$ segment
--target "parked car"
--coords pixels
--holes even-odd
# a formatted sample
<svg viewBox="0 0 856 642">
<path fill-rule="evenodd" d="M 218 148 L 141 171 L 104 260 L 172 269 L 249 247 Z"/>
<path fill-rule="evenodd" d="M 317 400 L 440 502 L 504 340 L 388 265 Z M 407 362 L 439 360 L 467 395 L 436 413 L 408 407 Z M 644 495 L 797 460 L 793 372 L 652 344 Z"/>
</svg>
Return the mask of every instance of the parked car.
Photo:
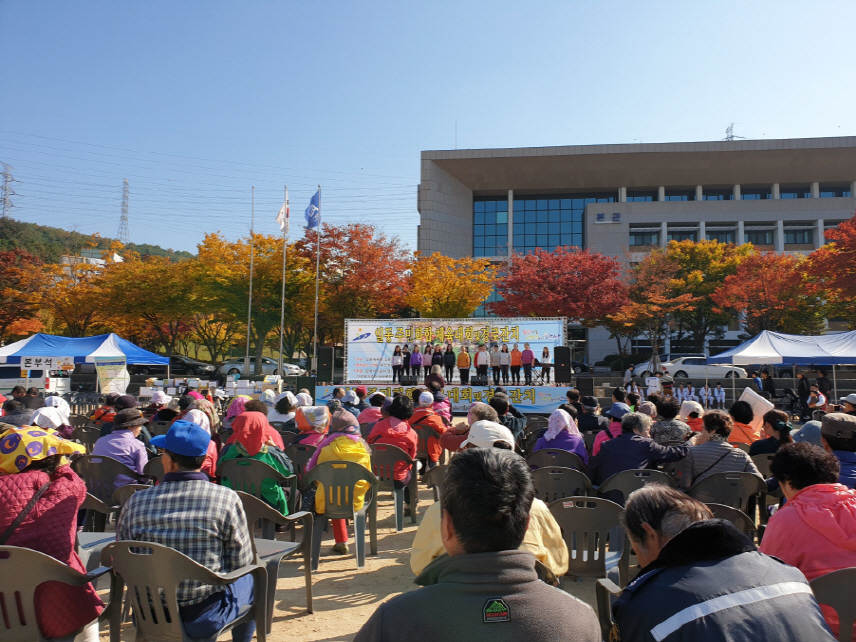
<svg viewBox="0 0 856 642">
<path fill-rule="evenodd" d="M 47 394 L 64 394 L 70 391 L 70 381 L 68 372 L 60 371 L 52 371 L 31 369 L 24 372 L 30 376 L 21 377 L 22 371 L 20 365 L 3 364 L 0 368 L 0 394 L 10 398 L 11 390 L 18 385 L 26 388 L 35 387 L 41 392 Z"/>
<path fill-rule="evenodd" d="M 736 366 L 713 364 L 708 365 L 705 357 L 694 356 L 677 358 L 672 361 L 661 362 L 661 370 L 667 370 L 674 378 L 706 378 L 710 379 L 735 377 L 747 378 L 747 373 L 745 369 Z M 634 371 L 635 375 L 647 377 L 653 373 L 651 361 L 649 361 L 636 365 Z"/>
<path fill-rule="evenodd" d="M 218 372 L 223 375 L 236 374 L 244 375 L 244 358 L 234 358 L 224 361 L 219 367 Z M 275 374 L 280 374 L 277 361 L 266 357 L 262 357 L 262 373 L 266 375 Z M 305 371 L 297 365 L 288 363 L 283 363 L 283 376 L 301 376 Z M 255 371 L 255 357 L 250 357 L 250 372 L 247 374 L 252 375 Z"/>
<path fill-rule="evenodd" d="M 216 369 L 214 365 L 193 359 L 183 355 L 172 355 L 170 362 L 169 374 L 177 376 L 213 375 Z M 167 371 L 166 366 L 154 365 L 128 365 L 129 374 L 148 375 L 152 374 L 159 375 L 166 375 Z"/>
<path fill-rule="evenodd" d="M 572 361 L 572 370 L 575 374 L 579 374 L 589 372 L 589 367 L 585 363 L 577 361 Z"/>
</svg>

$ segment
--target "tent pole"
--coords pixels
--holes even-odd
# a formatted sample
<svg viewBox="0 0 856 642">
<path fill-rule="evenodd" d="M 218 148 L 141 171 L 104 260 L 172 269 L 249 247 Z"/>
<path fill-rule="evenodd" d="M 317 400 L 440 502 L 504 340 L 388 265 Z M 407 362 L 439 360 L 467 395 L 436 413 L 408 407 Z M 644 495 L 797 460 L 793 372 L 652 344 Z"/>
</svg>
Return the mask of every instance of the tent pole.
<svg viewBox="0 0 856 642">
<path fill-rule="evenodd" d="M 834 395 L 836 405 L 839 399 L 837 391 L 837 382 L 835 364 L 833 364 L 832 371 L 833 369 L 833 373 Z"/>
<path fill-rule="evenodd" d="M 731 373 L 732 387 L 732 405 L 736 400 L 736 378 L 734 370 L 734 358 L 732 355 L 732 369 Z"/>
</svg>

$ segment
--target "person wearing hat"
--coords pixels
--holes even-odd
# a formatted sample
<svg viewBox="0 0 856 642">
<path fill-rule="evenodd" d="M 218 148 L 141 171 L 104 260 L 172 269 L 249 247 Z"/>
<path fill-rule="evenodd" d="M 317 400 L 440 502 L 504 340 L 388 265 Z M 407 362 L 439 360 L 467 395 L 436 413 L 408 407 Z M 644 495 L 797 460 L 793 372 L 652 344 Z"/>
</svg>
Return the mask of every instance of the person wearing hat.
<svg viewBox="0 0 856 642">
<path fill-rule="evenodd" d="M 228 574 L 253 563 L 253 550 L 250 533 L 240 499 L 235 492 L 223 486 L 211 483 L 201 469 L 212 437 L 198 425 L 177 419 L 165 435 L 158 435 L 152 439 L 153 445 L 164 450 L 162 459 L 165 475 L 161 484 L 134 494 L 123 507 L 116 527 L 117 539 L 163 544 L 182 553 L 215 573 Z M 207 638 L 213 636 L 236 617 L 242 608 L 253 603 L 253 577 L 249 574 L 226 586 L 210 585 L 184 581 L 177 591 L 179 614 L 186 636 L 190 638 Z M 234 628 L 231 633 L 233 642 L 251 642 L 255 629 L 254 621 Z"/>
<path fill-rule="evenodd" d="M 122 410 L 137 407 L 137 401 L 135 397 L 131 395 L 118 395 L 113 401 L 113 406 L 114 416 Z M 103 437 L 110 434 L 114 428 L 113 419 L 112 417 L 107 419 L 105 415 L 100 426 L 100 436 Z"/>
<path fill-rule="evenodd" d="M 161 390 L 157 390 L 152 393 L 149 405 L 143 410 L 143 415 L 151 420 L 161 410 L 166 408 L 172 397 Z"/>
<path fill-rule="evenodd" d="M 158 397 L 158 409 L 150 418 L 150 422 L 163 421 L 171 422 L 179 416 L 180 412 L 176 400 L 170 395 L 165 394 L 160 391 L 157 391 L 153 394 L 161 393 Z M 154 394 L 152 400 L 154 401 Z"/>
<path fill-rule="evenodd" d="M 311 406 L 306 406 L 298 407 L 295 412 L 295 424 L 300 433 L 292 439 L 291 444 L 300 444 L 312 446 L 317 446 L 327 432 L 330 426 L 331 414 L 326 406 Z"/>
<path fill-rule="evenodd" d="M 295 417 L 295 413 L 297 406 L 297 400 L 294 394 L 290 391 L 286 391 L 274 398 L 274 406 L 268 411 L 267 418 L 270 423 L 279 422 L 283 425 L 277 429 L 281 432 L 299 433 L 296 424 Z"/>
<path fill-rule="evenodd" d="M 388 409 L 388 416 L 376 422 L 366 438 L 367 444 L 389 444 L 398 447 L 412 459 L 416 458 L 418 443 L 418 437 L 408 422 L 414 411 L 412 399 L 404 394 L 394 397 Z M 393 473 L 394 485 L 396 489 L 404 488 L 405 516 L 410 514 L 412 498 L 410 496 L 409 483 L 412 477 L 412 466 L 402 461 L 395 463 Z"/>
<path fill-rule="evenodd" d="M 625 414 L 631 412 L 631 408 L 622 402 L 612 403 L 612 406 L 604 413 L 610 421 L 608 428 L 599 432 L 593 443 L 592 454 L 597 455 L 603 443 L 621 434 L 621 420 Z"/>
<path fill-rule="evenodd" d="M 105 397 L 104 406 L 94 411 L 90 418 L 93 422 L 111 421 L 116 412 L 114 408 L 115 401 L 120 395 L 117 393 L 108 393 Z"/>
<path fill-rule="evenodd" d="M 848 395 L 839 399 L 843 407 L 843 413 L 856 416 L 856 393 L 852 393 Z"/>
<path fill-rule="evenodd" d="M 439 438 L 445 433 L 447 428 L 442 419 L 433 408 L 435 401 L 434 394 L 414 388 L 411 392 L 411 397 L 416 407 L 411 417 L 407 420 L 412 428 L 428 428 L 433 430 L 434 435 L 428 437 L 427 444 L 428 461 L 425 463 L 428 469 L 432 468 L 437 465 L 442 449 L 440 445 Z"/>
<path fill-rule="evenodd" d="M 113 458 L 141 475 L 148 460 L 148 454 L 145 446 L 138 438 L 143 427 L 148 421 L 137 408 L 126 408 L 117 412 L 112 423 L 112 431 L 108 434 L 99 438 L 93 448 L 92 455 Z M 125 475 L 121 475 L 116 478 L 116 488 L 138 481 Z"/>
<path fill-rule="evenodd" d="M 685 457 L 690 448 L 686 445 L 674 446 L 662 446 L 649 437 L 651 418 L 638 412 L 624 412 L 620 424 L 620 434 L 603 442 L 598 452 L 592 456 L 587 469 L 587 475 L 594 485 L 599 485 L 613 475 L 626 470 L 651 468 L 656 464 L 677 461 Z"/>
<path fill-rule="evenodd" d="M 578 426 L 581 432 L 597 432 L 608 429 L 610 423 L 609 418 L 601 415 L 599 411 L 599 403 L 596 397 L 590 396 L 584 396 L 579 399 L 579 406 L 582 411 L 578 416 Z"/>
<path fill-rule="evenodd" d="M 491 406 L 485 403 L 479 402 L 475 402 L 470 405 L 465 423 L 459 423 L 449 427 L 439 438 L 439 445 L 444 449 L 452 453 L 459 452 L 467 438 L 470 429 L 476 422 L 484 420 L 499 423 L 499 419 L 497 411 Z"/>
<path fill-rule="evenodd" d="M 792 438 L 795 443 L 805 442 L 817 447 L 823 448 L 821 440 L 821 422 L 819 421 L 813 420 L 805 422 L 800 429 L 792 433 Z"/>
<path fill-rule="evenodd" d="M 357 398 L 356 406 L 358 410 L 358 415 L 370 406 L 367 400 L 368 391 L 367 387 L 363 385 L 359 385 L 354 388 L 354 392 Z"/>
<path fill-rule="evenodd" d="M 821 442 L 824 449 L 838 459 L 840 466 L 840 472 L 838 482 L 852 489 L 856 488 L 856 417 L 845 413 L 829 413 L 822 418 L 821 431 Z"/>
<path fill-rule="evenodd" d="M 0 534 L 5 533 L 22 513 L 22 521 L 9 534 L 3 545 L 31 549 L 50 556 L 82 574 L 87 572 L 77 552 L 75 543 L 77 514 L 86 497 L 86 487 L 82 479 L 71 470 L 66 455 L 85 454 L 84 446 L 60 438 L 54 431 L 30 428 L 21 429 L 0 424 Z M 103 610 L 103 604 L 91 584 L 73 586 L 57 582 L 46 582 L 38 587 L 35 597 L 35 609 L 38 628 L 30 627 L 46 639 L 70 637 L 83 627 L 88 627 L 75 639 L 98 642 L 98 624 L 90 625 Z M 14 597 L 7 593 L 5 608 L 14 611 Z"/>
<path fill-rule="evenodd" d="M 519 549 L 533 554 L 559 577 L 567 572 L 569 555 L 559 527 L 546 504 L 539 499 L 535 499 L 529 512 L 529 523 Z M 441 535 L 442 502 L 437 502 L 428 507 L 419 526 L 411 548 L 410 566 L 414 574 L 419 575 L 436 558 L 445 552 Z M 514 446 L 514 437 L 508 429 L 494 421 L 480 420 L 472 423 L 466 438 L 462 443 L 462 452 L 472 449 L 496 449 L 512 451 Z"/>
<path fill-rule="evenodd" d="M 363 410 L 360 414 L 357 419 L 360 424 L 370 424 L 375 423 L 381 420 L 381 408 L 386 398 L 384 394 L 378 391 L 368 396 L 369 407 Z"/>
</svg>

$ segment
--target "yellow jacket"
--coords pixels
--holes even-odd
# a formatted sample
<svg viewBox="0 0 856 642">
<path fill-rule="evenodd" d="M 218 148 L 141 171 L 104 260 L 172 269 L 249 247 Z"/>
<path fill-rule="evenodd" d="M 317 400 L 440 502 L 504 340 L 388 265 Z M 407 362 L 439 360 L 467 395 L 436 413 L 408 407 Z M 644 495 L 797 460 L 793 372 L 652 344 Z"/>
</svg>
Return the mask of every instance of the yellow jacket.
<svg viewBox="0 0 856 642">
<path fill-rule="evenodd" d="M 470 368 L 471 362 L 470 355 L 462 350 L 458 353 L 457 358 L 457 368 Z"/>
<path fill-rule="evenodd" d="M 567 547 L 562 537 L 561 530 L 543 500 L 535 499 L 531 507 L 529 525 L 520 548 L 533 554 L 559 577 L 568 571 L 569 556 Z M 440 502 L 436 502 L 427 509 L 419 526 L 413 542 L 410 563 L 413 573 L 417 575 L 434 559 L 445 552 L 441 537 L 441 517 L 442 511 Z"/>
<path fill-rule="evenodd" d="M 348 461 L 356 463 L 371 471 L 370 455 L 365 449 L 361 442 L 355 441 L 343 435 L 322 448 L 317 460 L 318 464 L 333 461 Z M 365 495 L 370 486 L 368 482 L 362 481 L 356 483 L 354 493 L 354 511 L 362 510 Z M 319 483 L 316 491 L 315 500 L 316 512 L 322 515 L 325 511 L 325 494 L 323 485 Z"/>
</svg>

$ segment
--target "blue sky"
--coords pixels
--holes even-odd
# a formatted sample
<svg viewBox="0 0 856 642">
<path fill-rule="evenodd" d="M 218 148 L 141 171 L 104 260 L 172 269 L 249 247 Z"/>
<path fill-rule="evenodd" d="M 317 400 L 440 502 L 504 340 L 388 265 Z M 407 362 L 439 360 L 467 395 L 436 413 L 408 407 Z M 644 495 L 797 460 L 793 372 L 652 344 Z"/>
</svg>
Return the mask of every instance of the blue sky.
<svg viewBox="0 0 856 642">
<path fill-rule="evenodd" d="M 193 251 L 205 231 L 219 231 L 232 239 L 249 232 L 251 187 L 256 186 L 256 231 L 276 234 L 275 216 L 288 183 L 295 227 L 317 184 L 322 184 L 322 219 L 332 222 L 371 221 L 415 249 L 420 150 L 455 148 L 455 123 L 459 148 L 718 140 L 733 120 L 736 134 L 752 138 L 856 135 L 856 92 L 852 64 L 856 57 L 855 2 L 325 2 L 123 2 L 0 0 L 0 160 L 15 167 L 14 218 L 106 236 L 117 235 L 123 178 L 130 181 L 130 239 Z"/>
</svg>

